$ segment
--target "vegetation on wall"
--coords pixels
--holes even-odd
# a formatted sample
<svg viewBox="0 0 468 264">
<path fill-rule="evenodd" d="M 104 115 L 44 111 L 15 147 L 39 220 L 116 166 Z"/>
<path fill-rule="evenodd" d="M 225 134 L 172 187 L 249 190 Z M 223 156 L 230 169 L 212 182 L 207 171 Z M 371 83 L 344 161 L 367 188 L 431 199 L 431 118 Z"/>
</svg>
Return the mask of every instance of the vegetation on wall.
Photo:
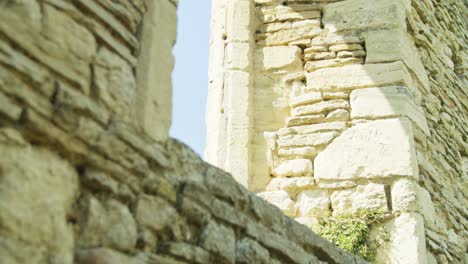
<svg viewBox="0 0 468 264">
<path fill-rule="evenodd" d="M 316 231 L 319 235 L 335 244 L 337 246 L 352 254 L 359 256 L 368 261 L 372 261 L 375 257 L 376 249 L 389 239 L 389 235 L 383 226 L 378 228 L 376 237 L 371 240 L 370 235 L 371 226 L 374 224 L 380 223 L 387 218 L 387 214 L 381 212 L 371 211 L 363 211 L 357 214 L 335 217 L 324 218 L 319 220 L 319 225 Z"/>
</svg>

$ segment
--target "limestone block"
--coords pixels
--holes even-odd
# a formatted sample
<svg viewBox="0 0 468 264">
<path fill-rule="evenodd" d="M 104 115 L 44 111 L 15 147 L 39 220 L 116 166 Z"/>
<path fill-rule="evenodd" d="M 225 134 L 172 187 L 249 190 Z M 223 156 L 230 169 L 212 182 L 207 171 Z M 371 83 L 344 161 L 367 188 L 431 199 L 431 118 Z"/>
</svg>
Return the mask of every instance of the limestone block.
<svg viewBox="0 0 468 264">
<path fill-rule="evenodd" d="M 379 63 L 389 61 L 395 61 L 400 60 L 404 62 L 406 66 L 414 72 L 419 80 L 425 87 L 429 87 L 429 80 L 425 69 L 421 61 L 420 55 L 411 38 L 405 30 L 399 29 L 393 29 L 389 30 L 366 32 L 364 36 L 366 43 L 366 50 L 367 54 L 366 59 L 366 63 Z"/>
<path fill-rule="evenodd" d="M 418 177 L 418 166 L 414 140 L 410 121 L 405 118 L 400 118 L 396 119 L 380 120 L 358 124 L 343 132 L 341 136 L 337 138 L 323 151 L 315 158 L 315 177 L 318 179 L 341 179 L 366 178 L 385 177 L 397 175 L 401 176 Z"/>
<path fill-rule="evenodd" d="M 312 175 L 313 171 L 312 162 L 308 159 L 296 159 L 292 160 L 288 160 L 283 162 L 277 167 L 273 170 L 273 175 L 277 176 L 278 177 L 286 177 L 305 176 Z"/>
<path fill-rule="evenodd" d="M 361 64 L 365 61 L 361 58 L 339 58 L 335 59 L 328 60 L 312 61 L 307 61 L 304 67 L 305 71 L 312 72 L 319 69 L 326 68 L 338 67 L 353 64 Z"/>
<path fill-rule="evenodd" d="M 228 263 L 234 263 L 235 258 L 236 242 L 236 237 L 234 232 L 231 228 L 224 225 L 223 224 L 219 224 L 214 221 L 210 221 L 203 231 L 201 238 L 201 246 L 206 249 L 213 252 L 218 254 L 224 258 Z M 219 242 L 222 241 L 222 243 Z"/>
<path fill-rule="evenodd" d="M 251 59 L 250 55 L 251 51 L 249 43 L 243 43 L 231 42 L 226 45 L 226 52 L 225 56 L 226 56 L 224 64 L 228 69 L 233 70 L 246 70 L 250 67 Z"/>
<path fill-rule="evenodd" d="M 277 155 L 280 157 L 299 157 L 314 158 L 317 154 L 317 150 L 313 147 L 300 147 L 296 148 L 282 148 L 278 149 Z"/>
<path fill-rule="evenodd" d="M 274 46 L 281 45 L 285 45 L 291 42 L 304 39 L 309 39 L 319 35 L 323 31 L 319 26 L 315 27 L 311 27 L 308 25 L 303 25 L 286 30 L 282 30 L 263 36 L 263 39 L 259 39 L 258 44 L 263 45 Z"/>
<path fill-rule="evenodd" d="M 437 217 L 434 205 L 431 199 L 430 195 L 428 191 L 421 187 L 415 182 L 411 180 L 406 179 L 402 179 L 395 182 L 392 186 L 391 192 L 393 211 L 401 213 L 406 212 L 416 212 L 421 214 L 424 218 L 426 224 L 433 227 L 435 226 Z"/>
<path fill-rule="evenodd" d="M 340 44 L 336 45 L 333 45 L 329 47 L 329 50 L 332 51 L 337 52 L 341 51 L 345 51 L 362 50 L 363 49 L 361 45 L 359 44 Z"/>
<path fill-rule="evenodd" d="M 428 136 L 430 133 L 428 125 L 422 109 L 414 103 L 412 95 L 406 87 L 396 86 L 389 86 L 391 87 L 361 89 L 352 91 L 350 95 L 351 113 L 351 118 L 367 118 L 372 119 L 396 116 L 406 116 L 418 125 L 420 129 L 424 131 Z"/>
<path fill-rule="evenodd" d="M 96 199 L 92 197 L 88 197 L 86 200 L 86 205 L 85 214 L 81 220 L 78 244 L 81 247 L 90 247 L 88 248 L 103 246 L 113 248 L 124 251 L 131 251 L 135 246 L 137 238 L 137 228 L 136 223 L 131 214 L 128 208 L 117 201 L 111 200 L 101 203 Z"/>
<path fill-rule="evenodd" d="M 237 241 L 236 246 L 236 263 L 252 263 L 267 264 L 271 263 L 269 251 L 263 247 L 256 241 L 248 238 L 244 238 L 241 240 Z"/>
<path fill-rule="evenodd" d="M 164 141 L 168 138 L 168 134 L 171 123 L 172 109 L 172 86 L 171 75 L 174 64 L 174 59 L 172 53 L 172 49 L 175 42 L 176 36 L 177 19 L 176 8 L 170 1 L 150 1 L 148 5 L 148 10 L 144 18 L 141 36 L 141 45 L 137 68 L 137 106 L 137 116 L 140 126 L 147 135 L 158 141 Z"/>
<path fill-rule="evenodd" d="M 294 147 L 315 146 L 320 146 L 329 144 L 332 140 L 336 138 L 339 134 L 338 132 L 325 132 L 323 133 L 317 133 L 302 135 L 290 135 L 279 138 L 277 142 L 280 147 Z"/>
<path fill-rule="evenodd" d="M 413 94 L 414 93 L 411 76 L 405 66 L 401 61 L 396 61 L 398 62 L 389 63 L 362 65 L 350 65 L 339 67 L 320 69 L 306 74 L 307 78 L 307 86 L 309 90 L 314 91 L 348 90 L 358 88 L 385 86 L 386 85 L 402 84 L 408 86 Z"/>
<path fill-rule="evenodd" d="M 338 122 L 331 122 L 318 124 L 314 124 L 301 126 L 297 126 L 286 128 L 282 128 L 278 130 L 277 135 L 282 136 L 297 134 L 306 134 L 322 132 L 335 131 L 341 131 L 346 130 L 347 126 L 346 122 L 340 121 L 336 121 Z"/>
<path fill-rule="evenodd" d="M 349 111 L 342 109 L 338 109 L 333 111 L 332 111 L 329 113 L 327 115 L 325 120 L 328 122 L 341 121 L 345 121 L 349 120 L 350 116 L 350 115 Z"/>
<path fill-rule="evenodd" d="M 323 45 L 316 45 L 309 47 L 304 50 L 304 54 L 307 54 L 321 52 L 327 52 L 329 50 L 327 46 Z"/>
<path fill-rule="evenodd" d="M 339 58 L 349 58 L 353 57 L 358 58 L 364 57 L 366 56 L 366 52 L 362 50 L 356 50 L 352 51 L 341 51 L 337 53 L 336 57 Z"/>
<path fill-rule="evenodd" d="M 406 28 L 405 18 L 406 20 L 405 6 L 399 1 L 376 0 L 371 2 L 364 0 L 351 0 L 330 4 L 323 7 L 323 22 L 327 31 L 334 32 L 345 30 L 371 30 L 377 28 Z"/>
<path fill-rule="evenodd" d="M 283 190 L 287 192 L 292 196 L 294 196 L 299 192 L 306 189 L 312 188 L 314 185 L 314 181 L 313 177 L 295 177 L 291 178 L 276 178 L 272 179 L 268 185 L 266 186 L 266 190 L 269 191 L 274 191 Z"/>
<path fill-rule="evenodd" d="M 227 38 L 227 42 L 249 42 L 249 38 L 251 37 L 251 33 L 253 9 L 253 2 L 246 0 L 240 0 L 238 1 L 231 1 L 227 4 L 226 25 Z"/>
<path fill-rule="evenodd" d="M 119 263 L 138 264 L 143 262 L 132 257 L 126 255 L 118 251 L 107 248 L 101 247 L 97 247 L 99 248 L 80 249 L 76 251 L 75 258 L 76 264 L 102 263 Z"/>
<path fill-rule="evenodd" d="M 289 216 L 295 216 L 296 212 L 295 208 L 294 207 L 294 203 L 287 192 L 283 190 L 277 190 L 279 191 L 274 191 L 258 193 L 257 195 L 261 198 L 277 207 L 284 213 Z"/>
<path fill-rule="evenodd" d="M 99 50 L 94 68 L 95 72 L 95 83 L 98 90 L 99 99 L 114 113 L 116 118 L 123 120 L 130 123 L 134 123 L 136 109 L 135 108 L 136 82 L 132 67 L 124 60 L 119 56 L 108 49 L 104 47 Z"/>
<path fill-rule="evenodd" d="M 308 105 L 299 106 L 295 108 L 292 109 L 291 114 L 295 116 L 299 116 L 315 114 L 320 114 L 320 113 L 332 111 L 340 108 L 347 109 L 349 108 L 349 103 L 347 100 L 339 99 L 334 99 L 336 100 L 323 101 L 316 103 Z"/>
<path fill-rule="evenodd" d="M 298 215 L 302 217 L 307 216 L 329 216 L 331 213 L 330 204 L 330 196 L 327 190 L 305 190 L 298 195 L 297 200 L 295 207 L 296 207 L 298 211 Z"/>
<path fill-rule="evenodd" d="M 44 5 L 44 20 L 45 24 L 43 33 L 57 45 L 53 50 L 49 50 L 49 52 L 56 53 L 55 55 L 64 59 L 66 58 L 65 52 L 68 51 L 79 59 L 85 62 L 91 62 L 96 52 L 96 42 L 92 34 L 84 27 L 75 21 L 65 13 L 59 11 L 50 5 Z"/>
<path fill-rule="evenodd" d="M 136 208 L 136 219 L 139 225 L 150 229 L 156 231 L 160 231 L 166 227 L 174 224 L 178 217 L 176 210 L 167 202 L 160 198 L 147 195 L 141 195 L 138 200 Z"/>
<path fill-rule="evenodd" d="M 344 99 L 348 100 L 349 98 L 349 93 L 345 92 L 341 92 L 339 91 L 337 92 L 323 92 L 323 97 L 325 100 L 336 99 Z"/>
<path fill-rule="evenodd" d="M 305 61 L 316 60 L 328 60 L 332 59 L 336 57 L 336 53 L 334 52 L 320 52 L 318 53 L 311 53 L 305 54 L 304 59 Z"/>
<path fill-rule="evenodd" d="M 290 104 L 291 107 L 295 107 L 301 105 L 313 103 L 317 102 L 322 100 L 322 96 L 320 92 L 309 92 L 311 93 L 307 93 L 299 95 L 291 95 Z"/>
<path fill-rule="evenodd" d="M 333 182 L 321 181 L 317 183 L 317 184 L 320 189 L 341 189 L 352 188 L 356 186 L 358 185 L 355 182 L 351 181 L 343 181 Z"/>
<path fill-rule="evenodd" d="M 423 264 L 427 263 L 426 256 L 426 244 L 424 230 L 424 223 L 422 217 L 416 213 L 405 213 L 390 221 L 383 226 L 390 235 L 390 241 L 386 242 L 383 246 L 377 249 L 375 263 L 381 264 L 385 263 L 396 264 Z"/>
<path fill-rule="evenodd" d="M 301 53 L 301 48 L 294 46 L 280 46 L 278 47 L 266 47 L 256 50 L 255 55 L 255 61 L 260 63 L 259 68 L 263 69 L 263 70 L 272 72 L 289 73 L 293 72 L 298 71 L 302 68 Z"/>
<path fill-rule="evenodd" d="M 322 114 L 318 114 L 320 115 L 311 115 L 292 117 L 288 117 L 286 121 L 287 127 L 297 126 L 302 125 L 314 124 L 323 122 L 325 120 L 325 116 Z"/>
<path fill-rule="evenodd" d="M 332 46 L 330 45 L 347 44 L 359 44 L 363 42 L 363 41 L 364 40 L 357 36 L 349 34 L 345 34 L 335 33 L 328 32 L 328 34 L 315 37 L 311 42 L 312 45 L 327 45 Z"/>
<path fill-rule="evenodd" d="M 330 197 L 334 216 L 345 215 L 349 215 L 361 212 L 366 210 L 371 211 L 388 211 L 387 202 L 384 185 L 382 184 L 377 184 L 372 183 L 365 185 L 359 185 L 355 188 L 343 190 L 339 190 L 332 193 Z"/>
<path fill-rule="evenodd" d="M 25 144 L 20 134 L 15 131 L 9 131 L 10 137 L 20 139 L 23 143 L 12 141 L 0 143 L 0 219 L 2 234 L 0 241 L 0 259 L 5 260 L 14 259 L 13 263 L 38 263 L 53 259 L 60 263 L 69 264 L 73 263 L 74 247 L 74 235 L 73 228 L 67 220 L 78 195 L 78 176 L 74 167 L 50 151 L 38 147 L 34 148 Z M 18 252 L 31 253 L 17 258 Z"/>
</svg>

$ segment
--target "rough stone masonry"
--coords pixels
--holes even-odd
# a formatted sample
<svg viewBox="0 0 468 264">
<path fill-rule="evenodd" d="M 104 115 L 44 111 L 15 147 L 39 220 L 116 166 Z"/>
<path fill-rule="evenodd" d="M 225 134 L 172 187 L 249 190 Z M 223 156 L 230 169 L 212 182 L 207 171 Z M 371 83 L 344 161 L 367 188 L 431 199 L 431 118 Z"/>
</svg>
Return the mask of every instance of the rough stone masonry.
<svg viewBox="0 0 468 264">
<path fill-rule="evenodd" d="M 456 0 L 257 0 L 222 0 L 213 2 L 210 78 L 207 118 L 207 161 L 233 174 L 236 180 L 282 210 L 287 215 L 312 228 L 317 225 L 317 218 L 355 215 L 363 211 L 375 211 L 387 213 L 390 218 L 383 224 L 391 238 L 377 250 L 376 263 L 468 263 L 468 137 L 467 22 L 466 4 Z"/>
<path fill-rule="evenodd" d="M 171 50 L 175 40 L 177 0 L 0 0 L 0 264 L 129 264 L 230 263 L 366 263 L 360 259 L 335 247 L 240 185 L 228 174 L 204 162 L 186 146 L 169 137 L 171 90 L 170 75 L 173 65 Z"/>
</svg>

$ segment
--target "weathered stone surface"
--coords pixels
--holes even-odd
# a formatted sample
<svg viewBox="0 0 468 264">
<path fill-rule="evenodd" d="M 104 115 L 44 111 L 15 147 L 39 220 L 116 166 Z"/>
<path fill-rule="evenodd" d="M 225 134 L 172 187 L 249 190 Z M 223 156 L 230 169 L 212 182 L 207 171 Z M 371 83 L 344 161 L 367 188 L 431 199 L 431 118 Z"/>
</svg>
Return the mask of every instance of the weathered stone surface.
<svg viewBox="0 0 468 264">
<path fill-rule="evenodd" d="M 147 195 L 141 195 L 138 200 L 136 211 L 136 219 L 138 224 L 151 229 L 155 231 L 159 231 L 166 227 L 166 226 L 173 225 L 177 218 L 177 212 L 169 203 L 164 200 L 160 198 Z"/>
<path fill-rule="evenodd" d="M 392 186 L 391 192 L 393 211 L 398 213 L 411 212 L 415 212 L 419 213 L 424 217 L 425 223 L 429 225 L 434 227 L 437 218 L 435 208 L 428 191 L 421 187 L 414 181 L 405 179 L 402 179 L 395 182 Z"/>
<path fill-rule="evenodd" d="M 313 166 L 311 160 L 307 159 L 294 159 L 292 160 L 288 160 L 283 162 L 277 167 L 273 170 L 273 174 L 278 177 L 287 177 L 306 176 L 310 176 L 313 172 Z"/>
<path fill-rule="evenodd" d="M 297 126 L 286 128 L 279 129 L 277 133 L 279 136 L 283 136 L 297 134 L 306 134 L 322 132 L 333 131 L 342 131 L 346 129 L 347 127 L 346 122 L 331 122 L 327 123 L 316 124 L 301 126 Z"/>
<path fill-rule="evenodd" d="M 221 224 L 217 224 L 214 222 L 210 222 L 205 228 L 202 234 L 201 241 L 201 245 L 206 249 L 221 256 L 229 263 L 234 263 L 236 255 L 235 256 L 236 246 L 235 234 L 232 229 Z M 221 240 L 224 243 L 220 243 Z"/>
<path fill-rule="evenodd" d="M 135 1 L 115 0 L 39 1 L 9 1 L 0 5 L 0 167 L 0 262 L 9 264 L 38 263 L 64 264 L 73 263 L 129 264 L 236 263 L 317 263 L 321 261 L 340 263 L 360 263 L 359 259 L 343 252 L 285 216 L 279 210 L 248 191 L 227 174 L 205 163 L 188 147 L 167 137 L 170 117 L 170 74 L 173 64 L 171 49 L 174 43 L 177 0 Z M 253 57 L 253 1 L 245 0 L 227 3 L 223 1 L 212 2 L 216 20 L 222 23 L 213 27 L 217 33 L 210 42 L 220 50 L 214 57 L 221 61 L 215 72 L 223 81 L 216 80 L 214 87 L 221 84 L 225 89 L 215 112 L 225 115 L 218 120 L 220 127 L 238 127 L 234 132 L 213 134 L 230 141 L 222 145 L 228 150 L 213 152 L 231 168 L 246 174 L 259 169 L 269 181 L 268 166 L 257 169 L 245 160 L 246 156 L 262 157 L 264 152 L 250 150 L 250 135 L 263 134 L 243 119 L 252 113 L 250 102 L 260 102 L 251 93 L 266 92 L 275 102 L 255 123 L 269 125 L 273 131 L 282 126 L 289 110 L 288 97 L 293 86 L 298 86 L 304 76 L 283 84 L 283 77 L 295 66 L 299 77 L 304 69 L 300 55 L 291 65 L 272 69 L 252 78 Z M 319 5 L 292 4 L 285 9 L 292 8 L 306 20 L 285 12 L 283 18 L 295 20 L 275 31 L 275 25 L 269 28 L 280 37 L 298 38 L 292 45 L 296 53 L 311 43 L 301 32 L 320 32 L 320 20 L 313 18 L 320 15 Z M 296 155 L 315 155 L 315 148 L 279 148 L 275 145 L 271 151 L 287 150 L 288 158 L 305 158 Z M 313 183 L 313 177 L 304 177 L 286 185 L 303 190 Z M 266 87 L 253 89 L 253 83 Z M 279 114 L 272 110 L 279 107 L 283 113 Z M 293 201 L 289 198 L 290 208 L 294 212 Z M 295 30 L 292 36 L 283 30 Z M 266 186 L 257 183 L 258 190 Z M 272 105 L 266 101 L 262 106 Z M 283 157 L 276 162 L 287 160 Z"/>
<path fill-rule="evenodd" d="M 325 116 L 322 114 L 318 114 L 320 115 L 311 115 L 292 117 L 288 117 L 286 121 L 288 127 L 303 125 L 305 125 L 319 123 L 325 120 Z"/>
<path fill-rule="evenodd" d="M 348 109 L 349 105 L 348 101 L 340 99 L 335 99 L 337 100 L 322 101 L 314 104 L 305 105 L 303 106 L 299 106 L 295 108 L 291 111 L 291 114 L 297 116 L 302 116 L 306 115 L 319 114 L 325 112 L 331 111 L 342 108 L 343 109 Z"/>
<path fill-rule="evenodd" d="M 248 238 L 244 238 L 238 241 L 236 245 L 236 263 L 241 263 L 245 264 L 254 263 L 266 264 L 270 263 L 270 256 L 268 251 L 257 242 Z"/>
<path fill-rule="evenodd" d="M 406 118 L 402 119 L 394 119 L 374 121 L 356 125 L 347 130 L 339 137 L 332 142 L 323 152 L 319 153 L 314 162 L 315 172 L 316 179 L 342 179 L 385 177 L 397 175 L 402 176 L 418 177 L 418 168 L 411 124 Z"/>
<path fill-rule="evenodd" d="M 327 190 L 305 190 L 299 194 L 297 198 L 297 202 L 295 206 L 298 212 L 298 215 L 302 217 L 309 216 L 328 216 L 331 214 L 330 205 L 331 205 L 330 200 L 330 196 Z"/>
<path fill-rule="evenodd" d="M 314 181 L 313 177 L 294 177 L 292 178 L 273 178 L 270 182 L 266 187 L 266 190 L 269 191 L 285 190 L 289 195 L 294 196 L 299 192 L 305 189 L 308 189 L 313 187 L 314 185 Z"/>
<path fill-rule="evenodd" d="M 327 5 L 323 8 L 323 22 L 327 30 L 331 32 L 346 30 L 367 30 L 377 28 L 405 28 L 406 24 L 405 23 L 405 6 L 399 1 L 376 0 L 371 3 L 365 0 L 350 0 Z"/>
<path fill-rule="evenodd" d="M 295 107 L 301 105 L 308 104 L 320 101 L 322 100 L 322 96 L 321 93 L 317 92 L 310 92 L 312 93 L 308 93 L 296 96 L 292 96 L 290 103 L 291 107 Z"/>
<path fill-rule="evenodd" d="M 364 59 L 360 58 L 336 58 L 334 59 L 327 60 L 311 61 L 307 61 L 304 67 L 305 71 L 312 72 L 319 69 L 326 68 L 339 67 L 347 65 L 356 64 L 362 64 Z"/>
<path fill-rule="evenodd" d="M 262 65 L 261 67 L 266 71 L 270 71 L 275 72 L 279 71 L 284 72 L 292 72 L 302 69 L 302 64 L 300 58 L 301 54 L 301 50 L 297 47 L 291 46 L 292 47 L 282 46 L 277 47 L 267 47 L 260 49 L 255 52 L 255 59 Z"/>
<path fill-rule="evenodd" d="M 279 191 L 274 191 L 259 193 L 257 194 L 259 197 L 272 204 L 279 208 L 282 212 L 289 216 L 293 216 L 297 213 L 294 207 L 294 203 L 287 192 L 283 190 L 277 190 Z"/>
<path fill-rule="evenodd" d="M 137 228 L 136 223 L 128 208 L 115 200 L 109 200 L 104 203 L 101 203 L 93 197 L 88 197 L 86 201 L 84 217 L 80 226 L 81 231 L 78 245 L 82 247 L 90 247 L 88 248 L 103 246 L 129 252 L 134 248 L 137 238 Z"/>
<path fill-rule="evenodd" d="M 141 52 L 139 53 L 137 70 L 137 106 L 137 116 L 140 127 L 148 135 L 153 139 L 157 141 L 163 141 L 168 139 L 168 132 L 171 124 L 172 108 L 171 100 L 172 96 L 172 88 L 171 73 L 174 66 L 174 59 L 171 51 L 176 39 L 177 16 L 174 4 L 169 1 L 150 1 L 148 4 L 148 11 L 143 20 L 141 36 Z"/>
<path fill-rule="evenodd" d="M 339 67 L 320 69 L 306 74 L 307 78 L 308 89 L 312 91 L 348 90 L 356 88 L 373 87 L 398 84 L 405 84 L 409 87 L 411 92 L 414 92 L 414 88 L 412 88 L 412 79 L 404 64 L 398 61 L 399 62 L 377 64 L 359 65 L 350 65 Z"/>
<path fill-rule="evenodd" d="M 365 35 L 367 56 L 366 57 L 366 63 L 377 63 L 389 61 L 400 60 L 404 62 L 406 66 L 414 72 L 421 83 L 428 88 L 429 82 L 426 71 L 423 65 L 419 54 L 414 44 L 407 33 L 403 30 L 399 29 L 393 29 L 389 30 L 384 30 L 376 32 L 367 32 Z"/>
<path fill-rule="evenodd" d="M 78 175 L 70 164 L 48 150 L 25 145 L 21 146 L 10 141 L 6 144 L 0 143 L 0 197 L 0 223 L 2 234 L 2 242 L 0 248 L 0 258 L 5 260 L 16 259 L 9 263 L 20 263 L 21 259 L 27 263 L 31 260 L 55 259 L 59 263 L 73 263 L 74 236 L 72 228 L 67 222 L 67 218 L 72 210 L 72 205 L 78 194 Z M 24 244 L 26 252 L 34 254 L 29 257 L 19 257 L 17 252 Z M 22 138 L 16 131 L 16 138 Z"/>
<path fill-rule="evenodd" d="M 345 215 L 349 215 L 361 212 L 362 211 L 388 211 L 387 202 L 384 185 L 371 183 L 366 185 L 359 185 L 355 188 L 343 190 L 337 190 L 332 193 L 330 198 L 334 216 Z"/>
<path fill-rule="evenodd" d="M 349 120 L 350 116 L 350 115 L 349 111 L 342 109 L 336 109 L 338 110 L 334 110 L 328 113 L 325 120 L 328 122 L 341 121 L 345 121 Z"/>
<path fill-rule="evenodd" d="M 424 231 L 424 225 L 422 217 L 416 213 L 405 213 L 390 221 L 384 225 L 384 227 L 390 235 L 390 241 L 385 243 L 383 247 L 377 249 L 376 263 L 404 263 L 411 264 L 416 263 L 420 264 L 427 263 L 426 258 L 426 245 Z"/>
<path fill-rule="evenodd" d="M 336 52 L 343 51 L 349 51 L 358 50 L 362 50 L 362 46 L 358 44 L 340 44 L 336 45 L 333 45 L 329 47 L 329 50 L 332 51 Z"/>
<path fill-rule="evenodd" d="M 340 189 L 351 188 L 357 186 L 357 185 L 355 182 L 351 181 L 347 181 L 331 182 L 319 181 L 317 184 L 320 189 Z"/>
<path fill-rule="evenodd" d="M 313 158 L 317 155 L 317 151 L 315 148 L 311 147 L 299 147 L 297 148 L 280 148 L 278 151 L 278 156 L 283 157 L 300 157 Z"/>
<path fill-rule="evenodd" d="M 296 147 L 315 146 L 319 146 L 328 144 L 335 138 L 340 134 L 336 132 L 324 132 L 322 133 L 317 133 L 302 135 L 291 135 L 280 137 L 277 142 L 280 147 Z"/>
<path fill-rule="evenodd" d="M 118 118 L 128 122 L 133 122 L 135 117 L 136 81 L 131 67 L 120 57 L 106 48 L 101 48 L 98 52 L 94 69 L 95 77 L 95 82 L 98 94 L 103 103 L 107 105 Z"/>
<path fill-rule="evenodd" d="M 416 105 L 411 94 L 406 87 L 392 86 L 391 87 L 375 88 L 371 88 L 355 90 L 350 94 L 351 114 L 351 118 L 365 118 L 372 119 L 399 116 L 406 116 L 418 125 L 426 134 L 430 134 L 426 119 L 421 108 Z"/>
</svg>

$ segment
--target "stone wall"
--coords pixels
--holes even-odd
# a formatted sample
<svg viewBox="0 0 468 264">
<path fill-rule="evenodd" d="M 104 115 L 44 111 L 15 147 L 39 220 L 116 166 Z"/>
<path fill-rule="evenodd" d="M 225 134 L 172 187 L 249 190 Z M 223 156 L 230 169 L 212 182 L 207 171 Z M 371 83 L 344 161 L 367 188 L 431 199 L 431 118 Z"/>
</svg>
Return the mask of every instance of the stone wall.
<svg viewBox="0 0 468 264">
<path fill-rule="evenodd" d="M 363 211 L 381 211 L 389 217 L 383 224 L 373 226 L 376 230 L 382 226 L 390 233 L 390 239 L 377 250 L 376 263 L 463 263 L 467 247 L 466 209 L 468 188 L 463 171 L 466 166 L 467 117 L 466 60 L 466 28 L 463 24 L 463 4 L 449 1 L 443 4 L 435 1 L 295 0 L 282 1 L 258 0 L 248 4 L 240 0 L 216 7 L 227 19 L 213 19 L 211 88 L 209 96 L 207 160 L 231 173 L 241 183 L 281 209 L 284 213 L 313 228 L 321 218 L 355 215 Z M 231 48 L 232 39 L 241 33 L 243 37 L 242 46 Z M 231 166 L 247 159 L 242 170 Z M 242 76 L 230 74 L 242 68 Z M 226 21 L 225 26 L 218 28 L 219 21 Z M 237 21 L 232 28 L 228 21 Z"/>
<path fill-rule="evenodd" d="M 463 258 L 468 261 L 467 249 L 468 225 L 467 217 L 468 191 L 467 165 L 468 147 L 468 110 L 467 65 L 468 57 L 467 44 L 466 7 L 461 1 L 412 1 L 411 14 L 408 18 L 408 28 L 418 50 L 429 79 L 429 85 L 421 88 L 422 104 L 431 134 L 427 136 L 421 134 L 416 139 L 416 144 L 422 185 L 428 190 L 434 203 L 436 211 L 434 218 L 438 225 L 427 225 L 426 230 L 427 246 L 429 253 L 428 263 L 463 263 Z"/>
<path fill-rule="evenodd" d="M 0 260 L 1 264 L 40 263 L 67 264 L 223 263 L 364 263 L 363 261 L 336 248 L 241 186 L 228 174 L 204 162 L 186 146 L 166 136 L 170 120 L 170 73 L 173 62 L 170 48 L 174 45 L 177 1 L 170 0 L 140 1 L 111 0 L 93 1 L 24 0 L 0 2 Z"/>
</svg>

